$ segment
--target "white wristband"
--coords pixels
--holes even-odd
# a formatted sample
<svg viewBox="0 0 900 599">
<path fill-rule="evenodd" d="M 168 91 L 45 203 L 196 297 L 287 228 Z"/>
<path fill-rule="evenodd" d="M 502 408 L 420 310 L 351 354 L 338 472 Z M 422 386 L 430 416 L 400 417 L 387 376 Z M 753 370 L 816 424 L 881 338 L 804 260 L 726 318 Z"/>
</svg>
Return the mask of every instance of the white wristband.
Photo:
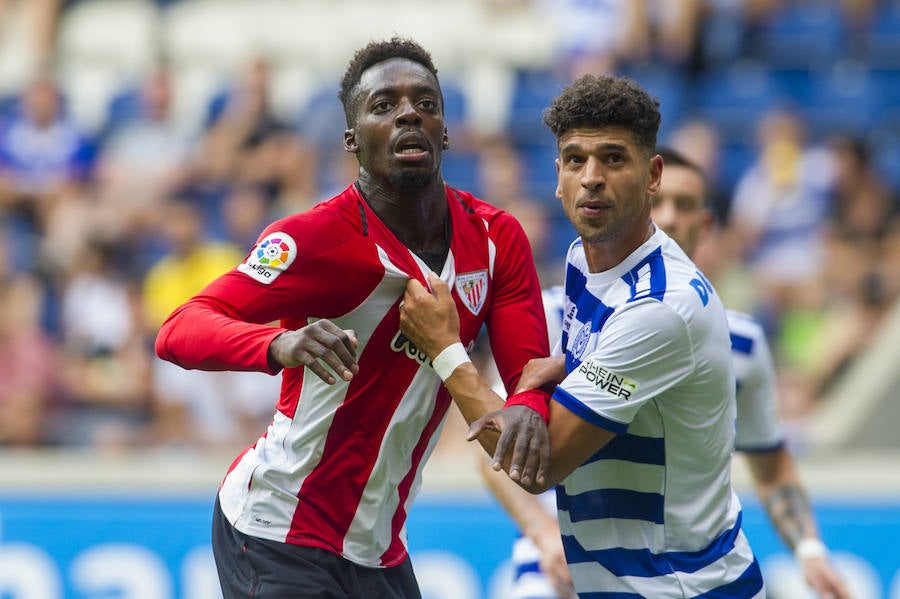
<svg viewBox="0 0 900 599">
<path fill-rule="evenodd" d="M 794 554 L 796 559 L 801 562 L 809 558 L 816 557 L 825 557 L 828 553 L 827 548 L 823 542 L 816 538 L 811 538 L 807 537 L 798 542 L 794 550 Z"/>
<path fill-rule="evenodd" d="M 442 381 L 446 381 L 450 377 L 457 367 L 465 363 L 471 362 L 469 356 L 461 342 L 457 342 L 443 349 L 432 361 L 432 368 L 438 375 Z"/>
</svg>

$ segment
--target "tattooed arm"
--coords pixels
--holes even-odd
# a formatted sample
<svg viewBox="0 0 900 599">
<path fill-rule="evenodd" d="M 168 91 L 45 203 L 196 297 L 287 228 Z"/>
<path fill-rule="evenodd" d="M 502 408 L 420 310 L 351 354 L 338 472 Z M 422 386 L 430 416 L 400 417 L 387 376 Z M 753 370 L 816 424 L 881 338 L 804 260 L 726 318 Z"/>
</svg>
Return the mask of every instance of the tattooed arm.
<svg viewBox="0 0 900 599">
<path fill-rule="evenodd" d="M 850 595 L 843 582 L 830 563 L 825 547 L 821 542 L 810 503 L 801 483 L 792 458 L 784 447 L 771 451 L 746 453 L 756 492 L 768 513 L 770 520 L 781 538 L 796 555 L 806 581 L 822 598 L 837 599 L 850 599 Z"/>
</svg>

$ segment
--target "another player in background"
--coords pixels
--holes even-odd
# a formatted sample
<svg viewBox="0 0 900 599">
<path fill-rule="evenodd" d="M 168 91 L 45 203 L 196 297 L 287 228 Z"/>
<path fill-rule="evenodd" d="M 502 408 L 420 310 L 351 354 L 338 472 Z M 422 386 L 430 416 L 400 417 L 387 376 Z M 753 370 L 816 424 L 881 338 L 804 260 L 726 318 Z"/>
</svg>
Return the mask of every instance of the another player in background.
<svg viewBox="0 0 900 599">
<path fill-rule="evenodd" d="M 815 519 L 785 441 L 777 414 L 774 366 L 762 327 L 749 316 L 729 309 L 727 313 L 737 390 L 736 449 L 742 452 L 749 466 L 756 491 L 779 535 L 796 556 L 806 582 L 823 598 L 847 599 L 848 591 L 828 560 L 827 551 L 818 534 Z M 553 490 L 539 497 L 527 493 L 503 474 L 495 472 L 484 459 L 482 472 L 489 487 L 525 534 L 515 542 L 512 561 L 516 572 L 510 599 L 561 599 L 571 597 L 571 580 L 562 551 Z M 698 242 L 713 226 L 713 215 L 709 206 L 706 180 L 700 168 L 675 150 L 661 147 L 658 151 L 664 163 L 660 189 L 653 199 L 651 218 L 691 256 Z M 565 298 L 561 287 L 553 287 L 543 293 L 551 345 L 558 343 Z"/>
<path fill-rule="evenodd" d="M 162 326 L 155 346 L 158 355 L 188 369 L 281 371 L 283 382 L 274 417 L 265 434 L 233 462 L 218 493 L 213 522 L 213 550 L 225 599 L 416 598 L 421 596 L 407 551 L 405 518 L 420 487 L 423 467 L 437 442 L 451 398 L 427 358 L 399 330 L 399 307 L 408 280 L 423 281 L 434 270 L 452 290 L 463 342 L 471 344 L 484 324 L 490 337 L 517 341 L 498 345 L 495 359 L 508 388 L 515 388 L 526 361 L 549 353 L 538 279 L 524 230 L 509 214 L 443 182 L 440 159 L 449 142 L 443 116 L 443 95 L 430 54 L 413 41 L 396 38 L 368 44 L 353 56 L 342 79 L 339 95 L 347 119 L 343 147 L 358 158 L 358 179 L 338 195 L 306 212 L 286 217 L 268 226 L 243 262 L 175 311 Z M 474 418 L 504 403 L 497 396 L 468 416 Z M 529 465 L 512 460 L 509 467 L 530 477 Z M 541 422 L 540 416 L 524 406 L 520 414 Z"/>
<path fill-rule="evenodd" d="M 731 457 L 734 443 L 735 389 L 725 311 L 714 289 L 674 241 L 651 221 L 651 197 L 657 195 L 663 166 L 655 151 L 660 105 L 634 82 L 624 78 L 585 75 L 563 89 L 543 116 L 557 140 L 557 196 L 580 237 L 569 246 L 565 284 L 566 300 L 560 347 L 565 353 L 528 362 L 516 391 L 546 386 L 554 388 L 547 410 L 551 452 L 532 484 L 523 478 L 517 482 L 533 494 L 556 486 L 560 529 L 574 589 L 582 597 L 639 597 L 668 598 L 730 597 L 748 599 L 766 596 L 761 571 L 741 527 L 741 505 L 731 486 Z M 401 310 L 401 329 L 423 351 L 437 360 L 460 345 L 456 315 L 447 286 L 431 275 L 431 293 L 419 281 L 409 281 Z M 491 394 L 474 366 L 455 359 L 444 380 L 458 406 L 482 405 Z M 522 412 L 502 408 L 479 419 L 470 427 L 469 438 L 514 428 Z M 501 435 L 492 467 L 501 466 L 507 446 Z M 530 452 L 517 441 L 516 451 Z"/>
</svg>

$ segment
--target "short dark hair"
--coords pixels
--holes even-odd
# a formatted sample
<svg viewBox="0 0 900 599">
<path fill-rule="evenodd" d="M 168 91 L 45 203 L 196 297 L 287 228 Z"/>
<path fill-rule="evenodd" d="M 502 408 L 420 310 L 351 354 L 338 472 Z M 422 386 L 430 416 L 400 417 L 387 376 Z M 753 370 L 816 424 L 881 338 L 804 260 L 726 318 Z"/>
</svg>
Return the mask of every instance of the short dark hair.
<svg viewBox="0 0 900 599">
<path fill-rule="evenodd" d="M 695 171 L 702 175 L 703 171 L 699 165 L 695 162 L 686 157 L 683 153 L 673 148 L 665 146 L 660 146 L 656 151 L 663 159 L 665 165 L 685 167 Z"/>
<path fill-rule="evenodd" d="M 550 129 L 558 140 L 568 131 L 574 128 L 597 128 L 611 126 L 623 126 L 632 131 L 637 145 L 649 155 L 654 152 L 660 122 L 659 103 L 635 82 L 625 77 L 616 77 L 605 75 L 597 76 L 589 74 L 582 76 L 562 90 L 543 114 L 543 121 Z"/>
<path fill-rule="evenodd" d="M 343 107 L 348 127 L 352 127 L 354 123 L 356 107 L 356 89 L 364 72 L 371 67 L 381 62 L 394 58 L 406 59 L 420 64 L 428 70 L 439 84 L 437 70 L 433 63 L 431 55 L 419 44 L 411 39 L 394 36 L 390 40 L 372 41 L 355 53 L 342 77 L 338 95 Z M 443 98 L 441 98 L 441 108 L 443 111 Z"/>
<path fill-rule="evenodd" d="M 708 207 L 711 202 L 710 185 L 706 174 L 702 167 L 694 161 L 688 158 L 682 152 L 670 147 L 662 146 L 657 148 L 656 152 L 663 160 L 663 171 L 668 166 L 673 166 L 686 168 L 696 173 L 703 180 L 705 201 Z"/>
</svg>

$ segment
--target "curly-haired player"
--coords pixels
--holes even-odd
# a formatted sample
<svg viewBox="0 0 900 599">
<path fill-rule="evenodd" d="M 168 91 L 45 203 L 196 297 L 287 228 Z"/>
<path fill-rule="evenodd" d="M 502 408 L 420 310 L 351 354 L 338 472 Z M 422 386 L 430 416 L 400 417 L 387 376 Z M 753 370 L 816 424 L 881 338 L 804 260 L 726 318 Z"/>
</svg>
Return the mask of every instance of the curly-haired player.
<svg viewBox="0 0 900 599">
<path fill-rule="evenodd" d="M 535 494 L 556 486 L 560 534 L 575 592 L 581 597 L 651 597 L 658 599 L 716 597 L 748 599 L 766 596 L 760 568 L 741 527 L 741 504 L 730 483 L 731 456 L 735 435 L 735 383 L 725 311 L 714 289 L 680 247 L 651 220 L 652 197 L 659 191 L 664 161 L 655 152 L 659 104 L 635 83 L 625 78 L 585 75 L 563 90 L 545 113 L 544 120 L 557 138 L 557 196 L 579 236 L 570 246 L 567 257 L 563 319 L 558 355 L 529 362 L 516 390 L 553 386 L 548 422 L 551 445 L 549 461 L 533 482 L 518 482 Z M 447 288 L 434 280 L 434 296 L 413 280 L 407 286 L 400 328 L 431 357 L 456 342 L 458 334 Z M 480 378 L 475 368 L 463 363 L 445 381 L 458 405 L 480 402 Z M 470 430 L 470 436 L 516 428 L 522 412 L 503 409 L 480 418 Z M 501 436 L 493 467 L 500 466 L 504 449 Z"/>
</svg>

